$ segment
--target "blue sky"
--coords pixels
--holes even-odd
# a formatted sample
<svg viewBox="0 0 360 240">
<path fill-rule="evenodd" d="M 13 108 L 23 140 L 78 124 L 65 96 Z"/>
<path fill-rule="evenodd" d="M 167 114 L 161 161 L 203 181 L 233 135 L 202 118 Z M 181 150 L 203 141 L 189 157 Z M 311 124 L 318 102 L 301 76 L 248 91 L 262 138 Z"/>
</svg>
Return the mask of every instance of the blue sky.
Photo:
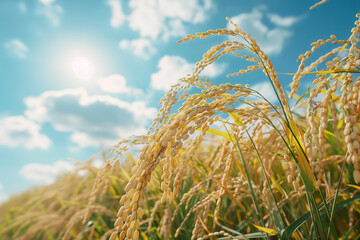
<svg viewBox="0 0 360 240">
<path fill-rule="evenodd" d="M 310 43 L 320 38 L 325 39 L 334 34 L 340 39 L 346 39 L 360 9 L 360 2 L 356 0 L 337 1 L 333 0 L 310 11 L 309 7 L 317 1 L 289 1 L 281 0 L 263 1 L 229 0 L 225 1 L 207 0 L 80 0 L 76 1 L 54 0 L 0 0 L 0 197 L 0 203 L 12 195 L 35 185 L 51 183 L 59 173 L 73 168 L 70 157 L 83 162 L 100 150 L 99 143 L 107 146 L 133 134 L 145 134 L 158 108 L 157 104 L 164 93 L 179 78 L 191 72 L 194 66 L 208 48 L 227 39 L 224 37 L 217 37 L 178 44 L 177 40 L 191 33 L 227 27 L 226 17 L 232 18 L 245 32 L 249 32 L 270 57 L 279 72 L 295 72 L 297 68 L 297 56 L 309 49 Z M 202 74 L 215 82 L 248 83 L 271 98 L 265 78 L 225 78 L 226 74 L 238 71 L 242 64 L 235 58 L 225 57 Z M 281 75 L 281 80 L 285 87 L 291 82 L 291 76 Z"/>
</svg>

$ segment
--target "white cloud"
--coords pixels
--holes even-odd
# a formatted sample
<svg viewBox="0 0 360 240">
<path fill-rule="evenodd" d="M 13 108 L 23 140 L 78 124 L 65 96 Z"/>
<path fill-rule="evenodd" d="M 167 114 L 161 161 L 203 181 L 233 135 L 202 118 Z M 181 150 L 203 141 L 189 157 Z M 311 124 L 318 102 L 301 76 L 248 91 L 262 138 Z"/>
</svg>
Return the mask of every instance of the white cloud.
<svg viewBox="0 0 360 240">
<path fill-rule="evenodd" d="M 205 0 L 201 5 L 201 1 L 187 0 L 158 0 L 159 7 L 159 11 L 166 17 L 171 18 L 177 18 L 183 21 L 188 22 L 195 23 L 193 24 L 204 22 L 206 18 L 207 12 L 211 8 L 213 4 L 210 0 Z"/>
<path fill-rule="evenodd" d="M 105 164 L 104 160 L 102 158 L 96 157 L 98 158 L 93 159 L 91 163 L 91 166 L 96 168 L 98 169 L 102 168 Z M 79 176 L 84 176 L 89 172 L 87 168 L 83 169 L 82 169 L 77 172 Z"/>
<path fill-rule="evenodd" d="M 202 75 L 209 77 L 215 77 L 221 74 L 225 71 L 226 67 L 226 64 L 224 63 L 214 63 L 210 65 L 209 65 L 202 71 Z"/>
<path fill-rule="evenodd" d="M 60 174 L 63 173 L 74 170 L 75 168 L 73 164 L 69 162 L 65 161 L 58 161 L 53 164 L 54 165 L 49 164 L 45 164 L 33 163 L 27 164 L 21 168 L 20 173 L 25 179 L 38 184 L 49 184 L 53 183 Z"/>
<path fill-rule="evenodd" d="M 9 199 L 9 195 L 1 193 L 0 194 L 0 204 L 7 201 Z M 3 186 L 0 182 L 0 192 L 3 188 Z"/>
<path fill-rule="evenodd" d="M 7 201 L 9 199 L 9 195 L 1 193 L 0 194 L 0 204 Z M 0 192 L 3 188 L 3 186 L 1 183 L 0 186 Z"/>
<path fill-rule="evenodd" d="M 111 15 L 112 13 L 110 24 L 115 28 L 117 28 L 121 26 L 126 19 L 126 15 L 123 13 L 122 6 L 120 0 L 108 0 L 107 4 L 111 7 Z"/>
<path fill-rule="evenodd" d="M 282 17 L 276 14 L 271 13 L 267 14 L 267 15 L 270 21 L 276 25 L 282 27 L 290 27 L 294 24 L 300 20 L 300 17 L 291 16 L 287 17 Z"/>
<path fill-rule="evenodd" d="M 138 31 L 141 37 L 149 37 L 155 40 L 161 35 L 165 40 L 170 36 L 179 36 L 185 34 L 183 24 L 185 22 L 194 24 L 204 22 L 213 4 L 211 0 L 206 0 L 202 1 L 198 0 L 130 0 L 129 6 L 132 11 L 129 17 L 129 22 L 130 26 L 133 30 Z"/>
<path fill-rule="evenodd" d="M 100 141 L 107 145 L 113 144 L 117 141 L 128 136 L 142 134 L 146 133 L 146 127 L 148 123 L 155 115 L 156 109 L 147 107 L 145 101 L 126 102 L 107 95 L 97 95 L 89 96 L 84 88 L 78 88 L 76 89 L 69 89 L 57 91 L 47 91 L 37 97 L 26 98 L 25 103 L 28 108 L 25 113 L 30 119 L 41 123 L 48 122 L 58 131 L 64 131 L 72 133 L 71 139 L 81 147 L 94 146 L 98 148 Z"/>
<path fill-rule="evenodd" d="M 124 14 L 119 0 L 109 0 L 108 3 L 112 9 L 112 18 L 111 22 L 112 26 L 117 27 L 121 25 L 126 19 L 132 30 L 139 33 L 140 37 L 132 40 L 124 39 L 119 42 L 120 49 L 129 49 L 136 55 L 146 59 L 156 52 L 156 49 L 151 42 L 159 42 L 159 40 L 167 41 L 170 37 L 181 36 L 186 36 L 185 24 L 196 24 L 204 22 L 208 17 L 214 5 L 212 0 L 130 0 L 128 4 L 130 12 L 127 16 Z"/>
<path fill-rule="evenodd" d="M 126 78 L 121 75 L 117 74 L 113 74 L 104 78 L 99 79 L 99 84 L 102 90 L 106 91 L 106 92 L 125 93 L 129 93 L 131 89 L 126 86 Z"/>
<path fill-rule="evenodd" d="M 163 30 L 165 20 L 164 16 L 160 14 L 158 10 L 157 1 L 153 0 L 131 0 L 129 5 L 133 10 L 129 17 L 129 21 L 130 27 L 134 30 L 139 32 L 140 36 L 145 37 L 150 37 L 155 40 Z"/>
<path fill-rule="evenodd" d="M 91 165 L 96 168 L 102 168 L 105 164 L 104 160 L 102 159 L 97 158 L 97 159 L 94 160 Z"/>
<path fill-rule="evenodd" d="M 170 37 L 173 36 L 182 36 L 186 35 L 186 31 L 183 22 L 179 19 L 173 19 L 175 20 L 171 20 L 168 22 L 168 26 L 165 26 L 164 29 L 165 29 L 163 35 L 163 39 L 166 40 Z"/>
<path fill-rule="evenodd" d="M 193 71 L 195 64 L 187 62 L 185 59 L 178 56 L 170 56 L 166 55 L 160 59 L 158 65 L 159 71 L 151 75 L 151 87 L 155 89 L 161 90 L 165 90 L 165 91 L 169 90 L 171 86 L 175 84 L 180 78 L 185 77 Z M 212 63 L 213 64 L 205 68 L 201 75 L 211 77 L 215 77 L 222 73 L 225 69 L 225 64 Z"/>
<path fill-rule="evenodd" d="M 67 161 L 57 161 L 52 164 L 48 164 L 32 163 L 27 164 L 22 167 L 19 172 L 21 176 L 32 183 L 37 184 L 51 184 L 55 182 L 58 176 L 65 173 L 73 171 L 79 168 L 73 162 Z M 97 157 L 91 162 L 91 166 L 99 169 L 99 168 L 103 167 L 105 163 L 103 159 Z M 78 176 L 83 176 L 88 173 L 88 169 L 84 168 L 77 171 Z M 1 193 L 0 195 L 0 203 L 1 201 Z M 3 195 L 6 197 L 8 195 Z M 80 167 L 81 169 L 81 164 Z"/>
<path fill-rule="evenodd" d="M 51 143 L 50 139 L 46 135 L 40 134 L 41 127 L 36 123 L 28 119 L 23 116 L 10 116 L 12 117 L 7 117 L 0 119 L 0 145 L 4 145 L 14 147 L 22 146 L 28 149 L 47 149 L 50 147 Z"/>
<path fill-rule="evenodd" d="M 274 103 L 277 99 L 276 95 L 271 84 L 267 81 L 265 81 L 256 84 L 252 86 L 251 87 L 251 88 L 256 90 L 257 91 L 266 98 L 269 102 Z M 258 98 L 257 100 L 259 100 Z"/>
<path fill-rule="evenodd" d="M 279 54 L 283 49 L 285 42 L 293 33 L 286 27 L 289 27 L 300 19 L 292 16 L 284 18 L 278 15 L 274 14 L 268 14 L 269 20 L 277 26 L 271 29 L 263 23 L 263 19 L 265 8 L 263 7 L 258 7 L 253 9 L 251 13 L 245 13 L 235 16 L 231 18 L 233 22 L 237 24 L 244 32 L 249 33 L 256 40 L 260 47 L 265 53 L 270 54 Z M 229 22 L 227 28 L 234 28 Z"/>
<path fill-rule="evenodd" d="M 12 39 L 4 44 L 4 47 L 10 51 L 13 54 L 17 57 L 21 59 L 25 59 L 27 54 L 28 50 L 27 46 L 20 40 L 18 39 Z"/>
<path fill-rule="evenodd" d="M 171 86 L 177 83 L 178 79 L 184 77 L 189 74 L 193 71 L 193 65 L 189 63 L 184 59 L 178 56 L 170 56 L 166 55 L 160 59 L 158 65 L 159 71 L 151 75 L 151 85 L 154 89 L 165 90 L 169 90 Z"/>
<path fill-rule="evenodd" d="M 25 13 L 27 12 L 27 7 L 25 3 L 23 2 L 19 2 L 18 7 L 20 12 Z"/>
<path fill-rule="evenodd" d="M 106 92 L 115 93 L 121 93 L 132 94 L 137 95 L 142 93 L 142 90 L 140 89 L 129 87 L 127 85 L 125 77 L 119 74 L 113 74 L 106 77 L 102 78 L 98 80 L 98 83 L 101 89 Z"/>
<path fill-rule="evenodd" d="M 49 5 L 54 2 L 56 1 L 54 0 L 39 0 L 39 2 L 43 3 L 45 5 Z"/>
<path fill-rule="evenodd" d="M 55 27 L 60 25 L 60 16 L 63 12 L 63 11 L 62 7 L 58 4 L 55 3 L 55 0 L 39 0 L 40 4 L 38 4 L 36 9 L 35 12 L 37 15 L 45 17 L 49 22 L 51 25 Z"/>
<path fill-rule="evenodd" d="M 139 38 L 138 39 L 130 40 L 124 39 L 119 42 L 119 47 L 122 49 L 126 50 L 130 50 L 136 55 L 146 59 L 150 57 L 149 56 L 155 53 L 156 53 L 156 49 L 152 46 L 151 42 L 149 39 Z"/>
<path fill-rule="evenodd" d="M 9 195 L 0 193 L 0 204 L 7 201 L 9 199 Z"/>
</svg>

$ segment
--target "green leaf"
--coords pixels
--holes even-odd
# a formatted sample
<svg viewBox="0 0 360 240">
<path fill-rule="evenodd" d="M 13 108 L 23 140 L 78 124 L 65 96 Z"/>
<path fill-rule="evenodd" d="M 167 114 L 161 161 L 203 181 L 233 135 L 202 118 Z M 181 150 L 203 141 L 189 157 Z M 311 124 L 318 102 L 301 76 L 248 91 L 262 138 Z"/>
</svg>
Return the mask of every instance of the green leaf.
<svg viewBox="0 0 360 240">
<path fill-rule="evenodd" d="M 310 218 L 311 215 L 310 212 L 308 212 L 306 213 L 296 220 L 285 229 L 285 230 L 289 237 L 290 236 L 292 235 L 294 231 L 295 231 Z M 360 195 L 357 195 L 352 198 L 350 198 L 339 203 L 335 205 L 335 210 L 339 210 L 350 205 L 352 203 L 360 200 Z M 321 210 L 320 213 L 321 216 L 327 215 L 326 214 L 325 210 Z M 322 209 L 324 205 L 321 203 L 318 207 L 318 209 Z M 330 201 L 333 197 L 329 199 Z"/>
</svg>

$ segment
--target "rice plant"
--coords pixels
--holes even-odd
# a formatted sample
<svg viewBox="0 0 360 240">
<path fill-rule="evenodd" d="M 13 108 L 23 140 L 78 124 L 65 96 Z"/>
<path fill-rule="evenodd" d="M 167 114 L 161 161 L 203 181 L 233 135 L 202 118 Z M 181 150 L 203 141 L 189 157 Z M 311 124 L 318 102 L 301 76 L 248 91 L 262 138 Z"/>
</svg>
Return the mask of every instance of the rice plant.
<svg viewBox="0 0 360 240">
<path fill-rule="evenodd" d="M 160 102 L 161 107 L 146 136 L 139 136 L 124 140 L 111 148 L 107 154 L 103 153 L 104 169 L 95 169 L 89 164 L 84 167 L 89 170 L 85 177 L 75 173 L 69 173 L 52 185 L 40 188 L 13 198 L 0 209 L 4 213 L 0 219 L 1 239 L 221 239 L 360 239 L 359 189 L 360 179 L 359 164 L 360 146 L 359 115 L 360 59 L 359 52 L 360 14 L 356 14 L 355 24 L 348 39 L 342 40 L 333 35 L 326 39 L 313 42 L 310 50 L 299 56 L 299 67 L 293 78 L 289 93 L 285 93 L 272 62 L 250 35 L 244 32 L 229 19 L 232 29 L 219 29 L 188 35 L 179 42 L 225 35 L 238 40 L 227 40 L 209 49 L 198 62 L 193 73 L 183 78 L 167 92 Z M 217 85 L 209 79 L 201 77 L 203 69 L 229 54 L 238 58 L 239 63 L 247 67 L 227 76 L 240 79 L 238 84 L 225 83 Z M 246 75 L 261 70 L 271 85 L 277 101 L 272 102 L 246 84 Z M 312 79 L 312 85 L 307 92 L 298 94 L 299 86 L 303 78 Z M 332 50 L 322 54 L 319 58 L 313 59 L 313 52 L 322 50 L 323 45 L 331 45 Z M 289 103 L 294 97 L 294 104 Z"/>
</svg>

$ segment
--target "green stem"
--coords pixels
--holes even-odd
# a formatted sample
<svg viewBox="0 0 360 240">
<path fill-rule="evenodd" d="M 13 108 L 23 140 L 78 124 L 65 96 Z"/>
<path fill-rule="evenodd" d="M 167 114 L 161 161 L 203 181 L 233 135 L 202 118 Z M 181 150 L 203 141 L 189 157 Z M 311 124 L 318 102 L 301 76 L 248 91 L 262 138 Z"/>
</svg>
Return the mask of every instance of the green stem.
<svg viewBox="0 0 360 240">
<path fill-rule="evenodd" d="M 243 156 L 242 151 L 240 147 L 240 145 L 236 137 L 234 137 L 235 139 L 237 148 L 243 165 L 247 180 L 249 188 L 254 205 L 255 205 L 256 213 L 261 222 L 262 226 L 265 226 L 262 218 L 260 208 L 256 199 L 256 198 L 251 181 L 251 179 L 246 165 L 245 160 Z M 226 130 L 230 137 L 230 134 L 224 123 L 224 126 Z M 266 235 L 267 237 L 267 234 Z"/>
<path fill-rule="evenodd" d="M 266 182 L 270 191 L 277 210 L 279 216 L 280 216 L 282 223 L 282 229 L 277 229 L 281 232 L 282 232 L 281 230 L 285 229 L 287 225 L 282 215 L 280 210 L 275 196 L 272 190 L 270 182 L 267 176 L 267 174 L 262 160 L 255 144 L 247 129 L 244 126 L 244 129 L 246 132 L 251 142 L 254 147 L 255 151 L 256 151 L 258 160 L 262 168 L 264 176 L 265 176 Z M 284 236 L 288 239 L 289 239 L 289 236 Z"/>
<path fill-rule="evenodd" d="M 315 197 L 313 193 L 309 193 L 310 204 L 312 205 L 313 211 L 315 218 L 312 220 L 316 222 L 317 228 L 317 229 L 321 238 L 322 239 L 326 239 L 324 233 L 324 231 L 322 223 L 320 216 L 320 213 L 316 203 Z"/>
<path fill-rule="evenodd" d="M 334 199 L 333 205 L 331 211 L 329 227 L 333 226 L 334 213 L 336 204 L 336 202 L 339 192 L 342 179 L 343 172 L 346 164 L 346 161 L 347 155 L 346 155 L 342 165 L 342 169 L 341 169 L 338 183 Z M 328 230 L 328 235 L 327 233 L 328 237 L 330 233 L 330 228 Z M 336 235 L 336 230 L 335 233 Z"/>
</svg>

